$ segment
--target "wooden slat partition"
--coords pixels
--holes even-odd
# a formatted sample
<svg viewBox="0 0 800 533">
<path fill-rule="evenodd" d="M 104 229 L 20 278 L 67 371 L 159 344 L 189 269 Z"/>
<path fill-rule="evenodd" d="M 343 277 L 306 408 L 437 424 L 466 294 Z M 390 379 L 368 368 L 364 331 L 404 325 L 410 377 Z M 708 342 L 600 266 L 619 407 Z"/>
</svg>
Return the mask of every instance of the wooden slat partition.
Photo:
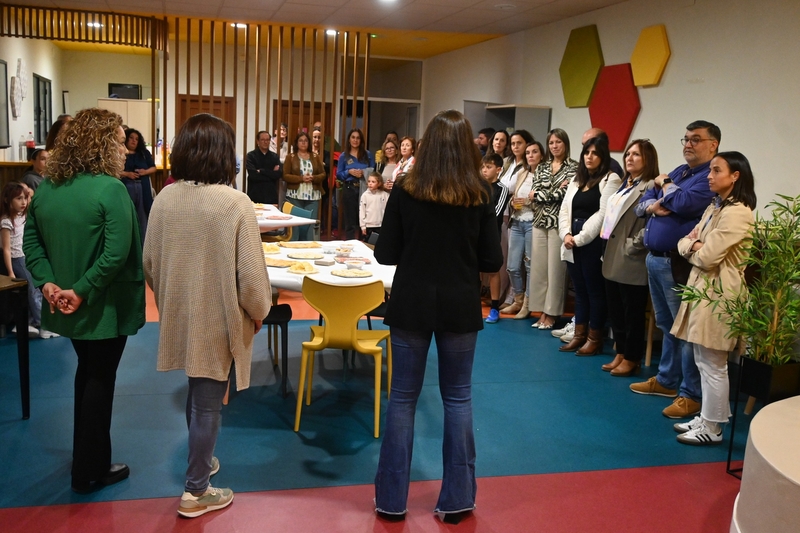
<svg viewBox="0 0 800 533">
<path fill-rule="evenodd" d="M 152 17 L 98 11 L 94 11 L 0 4 L 0 36 L 114 44 L 120 44 L 161 50 L 165 50 L 168 27 L 164 20 Z"/>
<path fill-rule="evenodd" d="M 155 145 L 160 137 L 163 141 L 162 161 L 166 164 L 168 157 L 166 146 L 172 142 L 180 125 L 177 120 L 181 109 L 193 102 L 193 109 L 213 113 L 231 111 L 243 165 L 241 179 L 245 182 L 244 159 L 258 130 L 279 131 L 281 122 L 288 124 L 287 141 L 291 146 L 299 129 L 313 133 L 313 124 L 318 120 L 322 123 L 321 134 L 329 140 L 322 149 L 330 152 L 333 163 L 334 137 L 338 131 L 343 150 L 347 147 L 346 132 L 358 124 L 359 104 L 363 109 L 363 127 L 366 139 L 369 120 L 368 93 L 369 83 L 370 37 L 368 33 L 344 31 L 329 36 L 324 29 L 268 23 L 247 23 L 186 17 L 150 17 L 111 12 L 0 4 L 0 36 L 121 45 L 150 48 L 152 98 L 150 138 Z M 351 120 L 346 120 L 348 104 L 352 110 Z"/>
</svg>

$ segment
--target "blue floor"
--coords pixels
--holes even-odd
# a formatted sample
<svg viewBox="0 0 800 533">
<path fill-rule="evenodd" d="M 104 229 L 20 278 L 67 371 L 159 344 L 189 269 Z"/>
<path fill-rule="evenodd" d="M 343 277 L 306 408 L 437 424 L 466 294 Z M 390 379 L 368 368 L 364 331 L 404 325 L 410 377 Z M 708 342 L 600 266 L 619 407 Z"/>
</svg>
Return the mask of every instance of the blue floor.
<svg viewBox="0 0 800 533">
<path fill-rule="evenodd" d="M 660 415 L 671 399 L 631 394 L 627 385 L 655 374 L 657 361 L 636 378 L 613 378 L 599 368 L 611 356 L 581 357 L 557 352 L 560 342 L 545 331 L 531 330 L 528 321 L 503 320 L 480 333 L 473 378 L 473 397 L 479 477 L 582 471 L 724 461 L 727 455 L 727 430 L 725 445 L 699 448 L 677 444 L 670 420 Z M 69 339 L 31 340 L 31 419 L 21 420 L 15 339 L 0 338 L 0 431 L 4 459 L 0 463 L 0 479 L 15 490 L 1 491 L 0 507 L 177 496 L 182 492 L 187 450 L 184 408 L 187 384 L 184 372 L 159 373 L 155 370 L 158 324 L 148 323 L 128 344 L 119 370 L 112 433 L 115 460 L 129 463 L 132 473 L 130 480 L 84 497 L 69 490 L 72 430 L 72 383 L 76 362 Z M 309 321 L 292 321 L 290 329 L 289 396 L 284 400 L 279 393 L 280 377 L 272 367 L 264 331 L 257 336 L 250 390 L 233 393 L 230 404 L 223 409 L 223 424 L 216 451 L 223 467 L 214 480 L 217 486 L 235 485 L 238 492 L 372 483 L 381 441 L 372 437 L 373 376 L 370 357 L 356 355 L 355 368 L 343 374 L 341 352 L 329 351 L 318 353 L 312 405 L 304 407 L 300 433 L 293 432 L 295 392 L 299 371 L 300 342 L 307 339 Z M 440 479 L 442 418 L 434 350 L 428 362 L 425 384 L 418 408 L 412 480 Z M 750 417 L 740 416 L 736 434 L 735 457 L 742 458 Z M 384 386 L 383 413 L 387 406 Z"/>
</svg>

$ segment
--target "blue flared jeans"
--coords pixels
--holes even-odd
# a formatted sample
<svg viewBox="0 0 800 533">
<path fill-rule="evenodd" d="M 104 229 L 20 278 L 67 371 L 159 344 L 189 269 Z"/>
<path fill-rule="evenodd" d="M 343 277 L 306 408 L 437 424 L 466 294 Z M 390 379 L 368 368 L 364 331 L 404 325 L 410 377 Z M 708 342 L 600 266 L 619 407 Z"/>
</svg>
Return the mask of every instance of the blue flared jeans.
<svg viewBox="0 0 800 533">
<path fill-rule="evenodd" d="M 393 359 L 393 376 L 390 399 L 386 417 L 386 425 L 375 482 L 376 510 L 389 514 L 405 514 L 407 502 L 413 446 L 416 404 L 422 389 L 427 358 L 431 340 L 435 335 L 438 357 L 439 386 L 444 408 L 444 435 L 442 447 L 443 475 L 441 490 L 435 512 L 449 513 L 474 509 L 476 496 L 475 462 L 476 456 L 473 428 L 471 394 L 471 380 L 477 333 L 413 332 L 391 327 Z"/>
</svg>

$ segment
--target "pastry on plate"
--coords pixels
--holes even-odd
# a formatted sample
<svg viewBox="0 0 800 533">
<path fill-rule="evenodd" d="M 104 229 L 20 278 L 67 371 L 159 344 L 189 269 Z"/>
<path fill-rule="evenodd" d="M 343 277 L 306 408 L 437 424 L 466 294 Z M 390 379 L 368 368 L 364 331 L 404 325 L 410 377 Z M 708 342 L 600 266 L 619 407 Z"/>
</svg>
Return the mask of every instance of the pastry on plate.
<svg viewBox="0 0 800 533">
<path fill-rule="evenodd" d="M 268 267 L 285 268 L 289 267 L 295 264 L 297 261 L 288 260 L 276 258 L 265 256 L 264 258 L 265 262 Z"/>
<path fill-rule="evenodd" d="M 303 261 L 296 261 L 293 265 L 289 267 L 288 272 L 298 274 L 311 274 L 318 273 L 318 270 L 310 263 Z"/>
<path fill-rule="evenodd" d="M 281 253 L 281 251 L 280 247 L 273 243 L 262 243 L 262 249 L 264 254 L 277 254 Z"/>
<path fill-rule="evenodd" d="M 367 270 L 355 269 L 333 269 L 330 273 L 335 276 L 346 278 L 363 278 L 370 277 L 373 275 L 371 271 Z"/>
<path fill-rule="evenodd" d="M 284 241 L 278 243 L 280 247 L 289 248 L 299 249 L 310 248 L 321 248 L 322 246 L 319 242 L 311 241 Z"/>
</svg>

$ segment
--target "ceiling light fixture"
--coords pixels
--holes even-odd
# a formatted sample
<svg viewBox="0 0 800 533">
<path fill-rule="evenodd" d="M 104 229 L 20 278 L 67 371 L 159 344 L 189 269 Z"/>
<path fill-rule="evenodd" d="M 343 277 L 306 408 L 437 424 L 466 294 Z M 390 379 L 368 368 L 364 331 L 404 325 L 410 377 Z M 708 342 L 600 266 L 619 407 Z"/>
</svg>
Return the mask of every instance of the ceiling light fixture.
<svg viewBox="0 0 800 533">
<path fill-rule="evenodd" d="M 246 28 L 247 26 L 247 24 L 241 23 L 231 23 L 231 26 L 237 28 Z"/>
<path fill-rule="evenodd" d="M 336 30 L 330 29 L 326 31 L 326 35 L 333 36 L 337 35 L 338 32 Z"/>
<path fill-rule="evenodd" d="M 90 22 L 86 24 L 88 25 L 86 26 L 97 28 L 102 28 L 103 26 L 104 25 L 98 22 Z"/>
</svg>

